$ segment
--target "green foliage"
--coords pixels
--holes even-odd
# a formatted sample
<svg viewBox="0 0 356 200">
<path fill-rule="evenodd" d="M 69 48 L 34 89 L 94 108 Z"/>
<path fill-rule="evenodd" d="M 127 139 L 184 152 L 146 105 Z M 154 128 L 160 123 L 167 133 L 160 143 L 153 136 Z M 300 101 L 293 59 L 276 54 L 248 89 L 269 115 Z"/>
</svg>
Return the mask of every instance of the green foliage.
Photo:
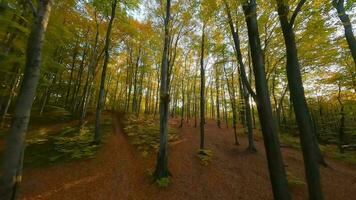
<svg viewBox="0 0 356 200">
<path fill-rule="evenodd" d="M 200 160 L 202 165 L 207 166 L 211 163 L 213 155 L 213 154 L 212 150 L 206 149 L 199 149 L 197 155 L 197 156 Z"/>
<path fill-rule="evenodd" d="M 296 149 L 300 149 L 300 141 L 298 137 L 291 136 L 289 133 L 282 133 L 282 135 L 281 133 L 279 137 L 281 142 L 282 143 L 288 145 Z"/>
<path fill-rule="evenodd" d="M 38 128 L 29 132 L 29 135 L 26 140 L 26 147 L 24 163 L 25 167 L 40 167 L 59 162 L 68 162 L 74 160 L 92 158 L 94 157 L 100 146 L 93 143 L 94 126 L 76 126 L 69 125 L 61 130 L 51 129 L 49 125 L 48 128 Z M 107 133 L 111 131 L 111 120 L 106 120 L 105 115 L 102 127 L 104 132 Z"/>
<path fill-rule="evenodd" d="M 136 147 L 141 153 L 143 157 L 146 157 L 150 152 L 155 151 L 159 148 L 159 132 L 160 134 L 159 125 L 159 121 L 154 119 L 151 117 L 138 117 L 134 115 L 127 115 L 124 124 L 124 129 L 125 133 L 129 136 L 132 144 L 136 146 Z M 177 140 L 178 138 L 177 130 L 169 127 L 168 136 L 168 141 L 171 142 Z"/>
<path fill-rule="evenodd" d="M 98 145 L 92 145 L 93 137 L 93 128 L 83 127 L 70 127 L 64 129 L 61 133 L 53 137 L 54 149 L 63 156 L 65 156 L 70 159 L 91 158 L 94 156 L 98 148 Z M 50 158 L 52 162 L 59 158 L 57 156 Z"/>
<path fill-rule="evenodd" d="M 31 125 L 34 125 L 39 124 L 39 125 L 56 123 L 60 122 L 64 122 L 68 121 L 72 119 L 72 114 L 64 108 L 56 106 L 45 106 L 44 111 L 42 115 L 38 114 L 40 113 L 40 108 L 38 107 L 33 108 L 32 110 L 31 117 L 31 122 L 30 120 Z"/>
<path fill-rule="evenodd" d="M 287 171 L 287 179 L 289 187 L 297 187 L 295 186 L 305 185 L 305 182 L 296 176 L 291 173 L 292 172 Z"/>
<path fill-rule="evenodd" d="M 164 188 L 168 186 L 170 182 L 169 178 L 162 178 L 158 179 L 155 181 L 158 186 L 158 187 L 163 188 Z"/>
<path fill-rule="evenodd" d="M 338 148 L 337 145 L 331 144 L 325 145 L 319 144 L 320 149 L 322 152 L 324 154 L 334 159 L 340 160 L 348 163 L 355 164 L 356 164 L 356 155 L 354 151 L 345 151 L 344 153 L 340 153 Z M 280 140 L 282 144 L 287 145 L 291 147 L 296 149 L 300 149 L 301 148 L 300 145 L 299 138 L 291 135 L 289 134 L 285 134 L 285 133 L 280 135 Z"/>
<path fill-rule="evenodd" d="M 356 155 L 355 151 L 347 151 L 346 149 L 344 153 L 340 153 L 340 152 L 337 146 L 333 145 L 323 145 L 319 148 L 321 148 L 321 151 L 326 153 L 332 158 L 346 162 L 352 164 L 356 165 Z"/>
</svg>

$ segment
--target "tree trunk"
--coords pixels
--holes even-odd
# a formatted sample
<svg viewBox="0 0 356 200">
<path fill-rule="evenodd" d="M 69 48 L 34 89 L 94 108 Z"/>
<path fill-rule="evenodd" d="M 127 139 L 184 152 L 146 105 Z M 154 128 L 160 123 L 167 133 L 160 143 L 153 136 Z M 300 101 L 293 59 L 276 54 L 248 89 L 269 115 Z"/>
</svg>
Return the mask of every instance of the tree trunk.
<svg viewBox="0 0 356 200">
<path fill-rule="evenodd" d="M 277 132 L 274 125 L 271 105 L 269 97 L 268 86 L 265 71 L 263 58 L 259 35 L 255 0 L 251 0 L 244 4 L 243 7 L 248 33 L 250 48 L 252 59 L 253 69 L 255 77 L 255 83 L 257 95 L 257 105 L 262 131 L 268 164 L 270 178 L 275 199 L 291 199 L 288 189 L 288 185 L 285 171 L 278 139 L 277 136 Z"/>
<path fill-rule="evenodd" d="M 16 105 L 15 111 L 11 128 L 10 133 L 7 135 L 5 151 L 3 161 L 3 168 L 1 180 L 1 187 L 0 196 L 5 200 L 15 199 L 19 184 L 20 184 L 22 175 L 22 169 L 24 149 L 24 142 L 30 117 L 31 108 L 33 103 L 38 83 L 40 72 L 41 54 L 46 30 L 51 10 L 52 0 L 44 0 L 39 2 L 36 14 L 28 40 L 26 54 L 26 60 L 24 78 Z"/>
<path fill-rule="evenodd" d="M 339 149 L 340 153 L 344 153 L 344 150 L 342 146 L 344 144 L 345 128 L 345 119 L 344 104 L 342 103 L 341 96 L 341 87 L 339 82 L 338 98 L 337 96 L 337 99 L 340 106 L 340 115 L 339 132 Z"/>
<path fill-rule="evenodd" d="M 74 46 L 74 50 L 73 54 L 71 67 L 70 72 L 71 70 L 70 77 L 68 87 L 65 99 L 65 106 L 67 107 L 70 94 L 72 85 L 73 78 L 75 65 L 76 61 L 76 59 L 78 52 L 77 47 L 77 43 L 75 47 Z"/>
<path fill-rule="evenodd" d="M 205 135 L 204 131 L 205 127 L 205 77 L 204 60 L 205 40 L 205 22 L 203 22 L 202 32 L 201 45 L 200 72 L 201 77 L 200 94 L 200 148 L 202 151 L 205 147 Z"/>
<path fill-rule="evenodd" d="M 139 48 L 136 62 L 135 66 L 134 79 L 134 85 L 133 90 L 134 88 L 133 94 L 132 111 L 134 113 L 138 112 L 137 111 L 137 84 L 139 65 L 140 60 L 141 48 Z"/>
<path fill-rule="evenodd" d="M 230 86 L 229 81 L 229 79 L 225 68 L 224 66 L 224 71 L 226 79 L 228 92 L 229 93 L 230 101 L 232 109 L 232 125 L 234 132 L 235 145 L 239 145 L 239 140 L 238 140 L 236 127 L 237 117 L 235 100 L 236 102 L 235 95 L 235 91 L 233 90 L 233 86 Z M 233 71 L 232 74 L 232 84 L 230 85 L 233 85 Z M 225 112 L 227 112 L 226 110 Z"/>
<path fill-rule="evenodd" d="M 159 180 L 163 178 L 167 178 L 169 174 L 168 169 L 168 154 L 167 150 L 168 142 L 168 123 L 169 107 L 168 78 L 168 56 L 170 35 L 169 30 L 170 16 L 171 0 L 166 0 L 166 16 L 164 22 L 164 29 L 165 33 L 164 38 L 164 47 L 162 59 L 161 75 L 160 96 L 160 144 L 157 157 L 157 163 L 156 168 L 154 174 L 155 180 Z"/>
<path fill-rule="evenodd" d="M 104 101 L 105 83 L 107 67 L 109 60 L 110 53 L 109 55 L 110 39 L 111 31 L 113 22 L 115 17 L 117 4 L 117 0 L 113 0 L 112 4 L 112 8 L 111 15 L 106 35 L 104 51 L 105 51 L 105 57 L 102 72 L 101 78 L 99 95 L 97 104 L 96 113 L 95 127 L 94 142 L 96 143 L 100 143 L 101 141 L 102 133 L 100 129 L 101 117 L 101 113 L 104 106 Z"/>
<path fill-rule="evenodd" d="M 217 124 L 218 128 L 221 128 L 220 110 L 220 75 L 218 69 L 218 67 L 215 67 L 215 79 L 216 95 L 216 106 L 217 120 Z"/>
<path fill-rule="evenodd" d="M 283 34 L 286 47 L 287 57 L 287 76 L 289 89 L 295 113 L 296 120 L 299 128 L 301 145 L 303 153 L 304 162 L 307 182 L 308 184 L 309 198 L 315 200 L 319 200 L 323 199 L 321 187 L 318 160 L 314 139 L 314 135 L 312 123 L 304 92 L 297 51 L 294 32 L 292 28 L 293 24 L 290 23 L 288 19 L 288 6 L 281 1 L 277 1 L 278 5 L 278 12 Z"/>
<path fill-rule="evenodd" d="M 249 82 L 248 82 L 241 52 L 239 34 L 238 29 L 238 25 L 235 27 L 232 21 L 232 17 L 230 11 L 230 9 L 226 1 L 224 1 L 226 8 L 226 10 L 228 17 L 231 33 L 232 34 L 235 47 L 235 51 L 236 59 L 238 60 L 240 76 L 240 89 L 242 95 L 241 95 L 244 103 L 245 109 L 244 115 L 241 115 L 242 121 L 246 122 L 247 128 L 248 139 L 249 143 L 248 150 L 255 152 L 256 150 L 253 137 L 253 132 L 252 121 L 250 105 L 248 92 L 250 92 L 251 96 L 255 95 L 251 87 Z M 246 131 L 246 126 L 245 129 Z"/>
<path fill-rule="evenodd" d="M 350 20 L 348 15 L 346 14 L 344 6 L 344 0 L 333 0 L 333 5 L 337 11 L 339 18 L 343 25 L 347 42 L 352 55 L 354 62 L 355 70 L 356 68 L 356 40 L 353 33 L 353 28 Z"/>
</svg>

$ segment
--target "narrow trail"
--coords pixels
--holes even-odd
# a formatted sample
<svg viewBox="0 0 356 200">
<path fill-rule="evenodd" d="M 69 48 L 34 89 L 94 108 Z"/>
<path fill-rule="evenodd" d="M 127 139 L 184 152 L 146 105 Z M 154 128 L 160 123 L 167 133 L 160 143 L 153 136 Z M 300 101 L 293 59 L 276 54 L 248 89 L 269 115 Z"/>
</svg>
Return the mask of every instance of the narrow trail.
<svg viewBox="0 0 356 200">
<path fill-rule="evenodd" d="M 244 200 L 273 199 L 268 174 L 266 160 L 262 141 L 255 141 L 259 152 L 254 154 L 246 151 L 247 141 L 245 137 L 240 134 L 241 140 L 241 146 L 233 145 L 233 134 L 231 129 L 217 128 L 215 122 L 209 120 L 206 126 L 206 146 L 214 152 L 212 163 L 207 166 L 202 166 L 196 156 L 199 143 L 199 129 L 186 124 L 180 131 L 180 140 L 170 145 L 169 150 L 169 169 L 173 175 L 171 179 L 172 183 L 166 188 L 157 188 L 147 176 L 147 170 L 154 169 L 156 159 L 154 155 L 143 158 L 130 144 L 120 127 L 118 116 L 113 116 L 113 134 L 108 137 L 104 146 L 98 153 L 95 159 L 86 160 L 62 164 L 43 169 L 25 170 L 22 188 L 22 199 L 27 200 L 42 199 L 69 200 L 84 199 L 89 200 L 93 199 L 117 200 L 170 200 L 235 199 Z M 353 199 L 356 194 L 356 167 L 328 159 L 331 167 L 321 169 L 324 191 L 326 199 L 335 200 L 342 200 Z M 283 154 L 288 171 L 300 178 L 303 179 L 303 164 L 301 154 L 298 150 L 283 148 Z M 291 188 L 293 199 L 307 199 L 305 184 Z M 178 128 L 178 120 L 173 119 L 169 124 Z"/>
</svg>

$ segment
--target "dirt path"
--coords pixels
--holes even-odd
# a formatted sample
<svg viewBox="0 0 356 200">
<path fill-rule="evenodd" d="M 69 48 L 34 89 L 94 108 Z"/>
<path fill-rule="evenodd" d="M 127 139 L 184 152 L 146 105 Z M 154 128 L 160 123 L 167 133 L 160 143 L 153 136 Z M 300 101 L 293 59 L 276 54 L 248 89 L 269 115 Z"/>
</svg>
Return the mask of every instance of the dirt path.
<svg viewBox="0 0 356 200">
<path fill-rule="evenodd" d="M 22 189 L 23 199 L 49 199 L 72 200 L 76 199 L 135 200 L 172 200 L 229 199 L 251 200 L 258 199 L 272 199 L 272 195 L 262 141 L 255 142 L 259 151 L 255 154 L 249 153 L 245 150 L 247 143 L 246 138 L 242 137 L 240 146 L 233 145 L 233 135 L 231 129 L 218 129 L 213 121 L 209 121 L 206 126 L 206 147 L 214 151 L 213 162 L 207 166 L 202 166 L 196 156 L 197 149 L 199 145 L 199 129 L 186 125 L 180 130 L 182 139 L 169 147 L 169 167 L 172 174 L 172 184 L 167 188 L 161 189 L 156 187 L 147 177 L 147 170 L 154 169 L 155 161 L 155 154 L 148 158 L 142 158 L 133 148 L 122 133 L 116 120 L 114 120 L 114 133 L 107 140 L 105 145 L 99 152 L 95 159 L 56 165 L 48 168 L 25 171 Z M 323 185 L 326 199 L 335 200 L 342 200 L 353 199 L 356 194 L 356 166 L 350 166 L 336 161 L 328 160 L 331 167 L 322 169 Z M 303 179 L 303 164 L 300 152 L 292 149 L 283 149 L 283 153 L 288 171 Z M 306 199 L 306 185 L 295 186 L 291 191 L 294 199 Z M 172 120 L 171 125 L 176 126 L 177 121 Z"/>
</svg>

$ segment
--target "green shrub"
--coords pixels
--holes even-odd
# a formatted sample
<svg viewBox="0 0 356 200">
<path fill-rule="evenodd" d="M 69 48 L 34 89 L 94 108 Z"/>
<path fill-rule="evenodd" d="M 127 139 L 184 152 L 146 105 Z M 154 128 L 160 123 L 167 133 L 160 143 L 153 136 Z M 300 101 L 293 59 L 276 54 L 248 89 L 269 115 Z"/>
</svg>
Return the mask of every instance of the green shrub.
<svg viewBox="0 0 356 200">
<path fill-rule="evenodd" d="M 58 152 L 67 157 L 71 159 L 90 158 L 92 158 L 95 154 L 98 148 L 98 145 L 94 145 L 92 144 L 93 138 L 93 130 L 87 127 L 80 127 L 72 128 L 72 127 L 64 130 L 59 134 L 53 137 L 54 143 L 54 149 Z"/>
<path fill-rule="evenodd" d="M 301 185 L 305 185 L 305 182 L 303 181 L 299 178 L 291 173 L 292 172 L 287 171 L 287 177 L 288 185 L 291 187 L 293 187 Z"/>
<path fill-rule="evenodd" d="M 207 149 L 199 149 L 197 155 L 197 156 L 200 160 L 202 165 L 206 166 L 210 164 L 212 160 L 213 154 L 213 152 L 211 150 Z"/>
<path fill-rule="evenodd" d="M 157 187 L 164 188 L 168 186 L 170 182 L 169 178 L 161 178 L 156 180 L 156 184 L 159 186 Z"/>
</svg>

